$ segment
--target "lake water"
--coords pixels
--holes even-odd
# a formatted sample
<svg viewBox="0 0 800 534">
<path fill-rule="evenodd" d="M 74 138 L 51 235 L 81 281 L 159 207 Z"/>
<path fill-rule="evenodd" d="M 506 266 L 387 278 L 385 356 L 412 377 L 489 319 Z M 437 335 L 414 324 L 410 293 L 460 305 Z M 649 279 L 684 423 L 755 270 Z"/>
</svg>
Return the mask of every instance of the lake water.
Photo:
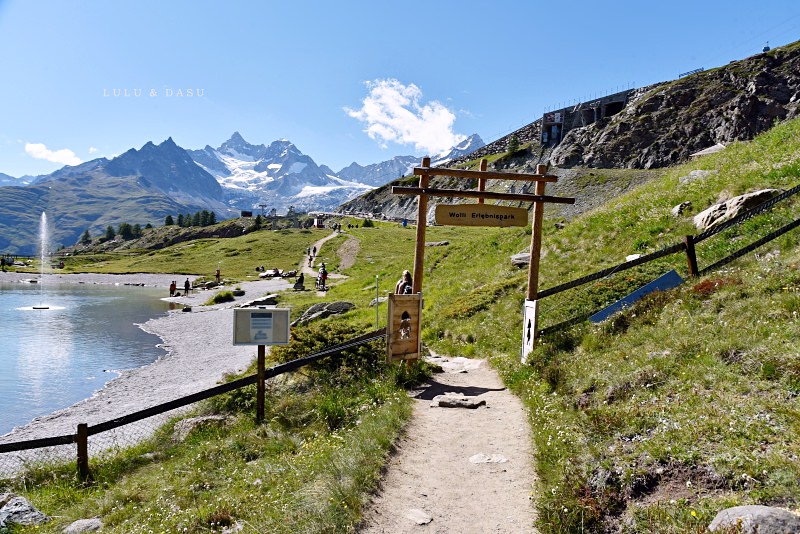
<svg viewBox="0 0 800 534">
<path fill-rule="evenodd" d="M 35 418 L 67 407 L 88 397 L 118 375 L 118 371 L 144 366 L 165 354 L 157 345 L 161 340 L 157 336 L 143 332 L 137 325 L 167 312 L 171 304 L 158 298 L 164 296 L 163 289 L 148 287 L 101 285 L 63 284 L 0 283 L 0 436 Z M 31 309 L 48 305 L 50 309 Z"/>
</svg>

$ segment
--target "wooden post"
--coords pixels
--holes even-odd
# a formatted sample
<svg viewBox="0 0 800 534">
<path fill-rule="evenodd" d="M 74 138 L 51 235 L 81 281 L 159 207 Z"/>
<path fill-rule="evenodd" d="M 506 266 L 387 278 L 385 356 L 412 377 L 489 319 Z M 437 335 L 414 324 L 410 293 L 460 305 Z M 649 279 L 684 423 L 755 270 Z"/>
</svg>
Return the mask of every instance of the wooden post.
<svg viewBox="0 0 800 534">
<path fill-rule="evenodd" d="M 265 402 L 265 345 L 258 345 L 257 379 L 257 407 L 256 421 L 258 425 L 264 421 Z"/>
<path fill-rule="evenodd" d="M 479 170 L 482 172 L 486 172 L 488 168 L 488 162 L 486 158 L 481 158 Z M 479 178 L 478 185 L 478 191 L 486 191 L 486 178 Z M 478 198 L 478 204 L 484 204 L 484 198 Z"/>
<path fill-rule="evenodd" d="M 85 423 L 79 423 L 77 427 L 77 464 L 79 479 L 85 484 L 90 484 L 92 481 L 92 476 L 89 467 L 88 444 L 88 425 Z"/>
<path fill-rule="evenodd" d="M 684 239 L 685 244 L 688 263 L 688 272 L 689 276 L 695 277 L 698 275 L 699 271 L 697 263 L 696 253 L 693 239 L 693 235 L 687 235 Z"/>
<path fill-rule="evenodd" d="M 416 226 L 416 235 L 414 265 L 413 272 L 412 289 L 413 293 L 419 293 L 422 289 L 422 283 L 424 264 L 424 256 L 426 225 L 426 219 L 428 199 L 426 194 L 418 195 L 418 210 Z M 427 188 L 429 185 L 429 175 L 420 175 L 419 188 Z M 430 166 L 430 157 L 424 157 L 422 161 L 422 167 L 426 168 Z"/>
<path fill-rule="evenodd" d="M 538 293 L 538 281 L 542 233 L 544 202 L 534 202 L 533 216 L 529 266 L 528 275 L 527 300 L 536 300 Z M 544 196 L 545 192 L 546 182 L 540 181 L 536 182 L 535 194 Z M 547 165 L 537 165 L 537 174 L 542 175 L 546 173 Z"/>
</svg>

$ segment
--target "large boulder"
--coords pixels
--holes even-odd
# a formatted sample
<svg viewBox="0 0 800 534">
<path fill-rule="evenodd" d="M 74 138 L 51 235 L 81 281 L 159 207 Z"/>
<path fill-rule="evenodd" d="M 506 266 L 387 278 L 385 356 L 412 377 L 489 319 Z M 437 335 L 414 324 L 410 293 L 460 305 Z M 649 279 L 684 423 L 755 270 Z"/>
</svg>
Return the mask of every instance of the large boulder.
<svg viewBox="0 0 800 534">
<path fill-rule="evenodd" d="M 223 427 L 229 422 L 230 418 L 224 415 L 208 415 L 206 416 L 199 416 L 181 420 L 176 423 L 173 429 L 172 441 L 179 443 L 185 441 L 192 432 L 199 428 L 218 427 Z"/>
<path fill-rule="evenodd" d="M 790 534 L 800 532 L 800 516 L 780 508 L 756 505 L 747 505 L 734 507 L 720 511 L 708 527 L 709 532 L 739 532 L 743 534 Z"/>
<path fill-rule="evenodd" d="M 49 517 L 37 509 L 26 499 L 20 496 L 8 493 L 0 494 L 0 529 L 11 527 L 13 525 L 26 525 L 26 526 L 43 524 L 49 521 Z"/>
<path fill-rule="evenodd" d="M 759 205 L 784 191 L 777 189 L 764 189 L 732 198 L 724 202 L 713 205 L 699 213 L 693 218 L 693 222 L 698 229 L 703 230 L 707 229 L 731 219 Z"/>
<path fill-rule="evenodd" d="M 300 318 L 291 323 L 291 326 L 303 326 L 315 320 L 324 318 L 333 315 L 345 313 L 356 307 L 353 303 L 342 301 L 328 303 L 320 303 L 312 305 Z"/>
</svg>

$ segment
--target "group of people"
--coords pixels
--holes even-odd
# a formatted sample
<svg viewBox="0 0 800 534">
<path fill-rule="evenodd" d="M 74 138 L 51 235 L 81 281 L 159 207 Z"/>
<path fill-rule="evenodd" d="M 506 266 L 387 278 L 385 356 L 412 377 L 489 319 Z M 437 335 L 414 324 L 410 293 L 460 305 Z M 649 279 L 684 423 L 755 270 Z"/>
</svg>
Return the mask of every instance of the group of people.
<svg viewBox="0 0 800 534">
<path fill-rule="evenodd" d="M 169 287 L 169 293 L 170 297 L 176 296 L 180 296 L 180 292 L 178 290 L 176 281 L 172 281 Z M 184 296 L 190 294 L 191 284 L 188 278 L 184 281 Z"/>
</svg>

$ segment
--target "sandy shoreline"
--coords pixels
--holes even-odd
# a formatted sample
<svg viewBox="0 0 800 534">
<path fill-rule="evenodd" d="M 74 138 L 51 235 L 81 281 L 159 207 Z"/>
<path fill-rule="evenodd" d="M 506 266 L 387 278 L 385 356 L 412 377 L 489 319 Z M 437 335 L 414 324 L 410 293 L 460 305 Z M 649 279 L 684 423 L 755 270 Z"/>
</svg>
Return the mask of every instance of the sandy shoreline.
<svg viewBox="0 0 800 534">
<path fill-rule="evenodd" d="M 232 346 L 233 317 L 232 308 L 244 302 L 291 287 L 290 283 L 282 279 L 244 281 L 236 285 L 245 290 L 245 296 L 238 298 L 236 302 L 212 306 L 201 306 L 214 294 L 214 290 L 192 292 L 189 296 L 168 298 L 169 301 L 192 306 L 192 312 L 170 311 L 166 316 L 150 319 L 141 328 L 160 337 L 167 355 L 146 366 L 122 372 L 120 376 L 113 379 L 91 397 L 60 411 L 35 419 L 0 438 L 0 443 L 4 443 L 69 434 L 74 434 L 78 423 L 96 424 L 212 387 L 226 374 L 243 371 L 255 357 L 255 346 Z M 186 275 L 154 274 L 48 274 L 46 283 L 63 283 L 137 285 L 163 288 L 166 297 L 170 281 L 177 280 L 181 287 Z M 38 277 L 29 273 L 0 273 L 0 282 L 11 282 Z"/>
</svg>

